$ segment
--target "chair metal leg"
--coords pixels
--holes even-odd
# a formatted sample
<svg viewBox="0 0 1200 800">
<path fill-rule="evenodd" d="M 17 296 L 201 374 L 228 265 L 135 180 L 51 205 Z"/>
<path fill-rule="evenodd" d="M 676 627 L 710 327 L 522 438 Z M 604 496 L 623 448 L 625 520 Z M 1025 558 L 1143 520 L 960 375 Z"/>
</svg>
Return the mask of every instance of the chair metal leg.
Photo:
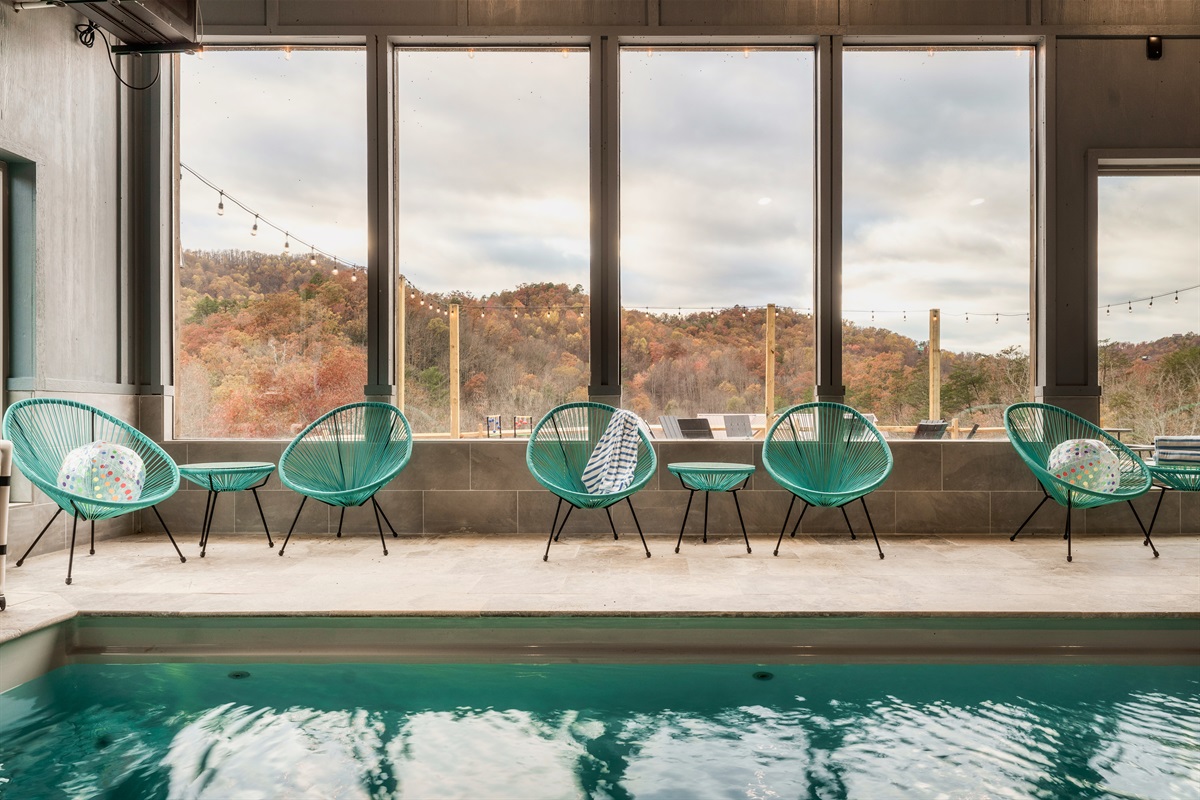
<svg viewBox="0 0 1200 800">
<path fill-rule="evenodd" d="M 711 492 L 705 490 L 704 495 L 705 502 L 704 505 L 704 514 L 703 537 L 702 539 L 703 543 L 707 543 L 708 512 L 709 510 L 709 499 Z"/>
<path fill-rule="evenodd" d="M 797 495 L 793 495 L 789 507 L 788 512 L 785 518 L 774 553 L 777 557 L 783 536 L 786 530 L 788 520 Z M 797 530 L 809 505 L 808 501 L 804 501 L 805 505 L 802 509 L 792 533 L 793 539 Z"/>
<path fill-rule="evenodd" d="M 26 559 L 48 529 L 62 512 L 61 506 L 46 524 L 30 546 L 20 558 L 15 563 L 16 568 L 22 566 Z"/>
<path fill-rule="evenodd" d="M 1067 542 L 1068 553 L 1067 554 L 1067 561 L 1072 562 L 1071 537 L 1071 516 L 1072 506 L 1070 493 L 1068 492 L 1067 514 L 1065 531 L 1064 536 Z"/>
<path fill-rule="evenodd" d="M 1151 521 L 1151 526 L 1149 530 L 1143 525 L 1131 501 L 1127 502 L 1139 525 L 1144 537 L 1143 546 L 1147 545 L 1151 547 L 1155 559 L 1160 555 L 1150 539 L 1150 535 L 1158 510 L 1158 504 L 1161 504 L 1162 496 L 1162 492 L 1160 492 L 1159 500 L 1156 504 L 1155 514 Z"/>
<path fill-rule="evenodd" d="M 614 540 L 618 540 L 618 534 L 615 528 L 611 515 L 610 507 L 605 507 L 605 511 L 613 533 Z"/>
<path fill-rule="evenodd" d="M 302 501 L 291 526 L 279 551 L 279 555 L 283 556 L 286 547 L 289 541 L 293 531 L 297 523 L 303 508 L 308 498 L 307 496 L 302 496 Z"/>
<path fill-rule="evenodd" d="M 342 528 L 344 520 L 345 506 L 342 506 L 339 518 L 339 524 L 336 535 L 336 538 L 341 538 L 342 534 Z"/>
<path fill-rule="evenodd" d="M 204 515 L 201 528 L 199 545 L 202 551 L 201 556 L 203 558 L 206 545 L 206 536 L 209 526 L 211 511 L 211 507 L 214 501 L 214 492 L 210 489 L 206 494 L 206 503 Z"/>
<path fill-rule="evenodd" d="M 269 547 L 273 548 L 274 544 L 262 509 L 260 501 L 257 495 L 256 487 L 252 487 L 251 490 L 255 500 L 268 541 Z"/>
<path fill-rule="evenodd" d="M 550 544 L 558 538 L 568 521 L 574 506 L 569 504 L 568 509 L 563 518 L 561 525 L 559 525 L 557 531 L 552 527 L 543 560 L 547 562 Z M 555 520 L 557 521 L 559 510 L 556 506 Z M 563 502 L 560 497 L 559 506 Z"/>
<path fill-rule="evenodd" d="M 690 506 L 696 490 L 690 490 L 689 498 L 686 507 L 677 542 L 675 549 L 675 553 L 679 553 L 683 534 L 690 511 Z"/>
<path fill-rule="evenodd" d="M 69 586 L 72 582 L 73 559 L 78 518 L 77 516 L 73 516 L 72 532 L 70 549 L 69 554 L 68 570 L 65 582 Z"/>
<path fill-rule="evenodd" d="M 629 507 L 633 518 L 646 553 L 647 558 L 652 557 L 647 545 L 631 501 L 629 497 L 625 497 Z"/>
<path fill-rule="evenodd" d="M 552 539 L 557 538 L 555 535 L 558 528 L 558 516 L 560 512 L 563 501 L 562 498 L 559 498 L 556 506 L 556 510 L 550 531 Z"/>
<path fill-rule="evenodd" d="M 94 519 L 90 521 L 90 538 L 89 555 L 94 555 L 95 553 L 94 544 L 95 546 L 95 524 Z"/>
<path fill-rule="evenodd" d="M 374 513 L 381 542 L 383 549 L 383 554 L 387 556 L 388 552 L 379 514 L 379 507 L 372 496 L 373 511 Z"/>
<path fill-rule="evenodd" d="M 215 505 L 217 497 L 219 493 L 215 491 L 210 491 L 211 499 L 211 511 L 206 515 L 204 527 L 202 532 L 200 557 L 204 558 L 206 554 L 207 543 L 215 515 Z"/>
<path fill-rule="evenodd" d="M 383 509 L 376 500 L 373 494 L 371 499 L 378 511 L 384 522 L 388 527 L 393 537 L 398 539 L 398 534 L 395 530 Z"/>
<path fill-rule="evenodd" d="M 848 527 L 849 528 L 852 540 L 856 540 L 856 536 L 854 531 L 848 518 L 848 515 L 844 508 L 845 504 L 838 507 L 841 511 Z"/>
<path fill-rule="evenodd" d="M 168 527 L 158 511 L 156 506 L 151 506 L 151 508 L 154 512 L 180 559 L 181 563 L 185 563 L 186 559 L 181 552 Z"/>
<path fill-rule="evenodd" d="M 859 497 L 861 503 L 876 544 L 880 559 L 883 559 L 884 557 L 880 544 L 866 505 L 864 497 Z"/>
<path fill-rule="evenodd" d="M 747 549 L 747 554 L 752 552 L 747 533 L 744 525 L 744 521 L 740 509 L 740 504 L 737 497 L 737 489 L 731 491 L 733 497 L 744 539 Z"/>
<path fill-rule="evenodd" d="M 1010 541 L 1015 541 L 1016 537 L 1042 506 L 1050 497 L 1043 487 L 1043 491 L 1044 495 L 1041 501 L 1022 523 L 1014 534 L 1010 537 Z"/>
</svg>

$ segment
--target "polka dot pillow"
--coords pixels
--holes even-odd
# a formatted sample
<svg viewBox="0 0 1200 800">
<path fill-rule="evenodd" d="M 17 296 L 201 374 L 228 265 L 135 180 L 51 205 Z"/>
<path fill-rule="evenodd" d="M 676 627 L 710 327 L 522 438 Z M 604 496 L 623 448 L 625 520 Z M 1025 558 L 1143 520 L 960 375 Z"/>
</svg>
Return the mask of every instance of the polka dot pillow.
<svg viewBox="0 0 1200 800">
<path fill-rule="evenodd" d="M 1120 481 L 1119 459 L 1106 444 L 1098 440 L 1088 439 L 1066 440 L 1053 449 L 1048 460 L 1048 470 L 1058 478 L 1080 488 L 1096 492 L 1113 492 L 1119 487 Z"/>
<path fill-rule="evenodd" d="M 145 477 L 144 463 L 135 451 L 123 446 L 101 441 L 97 441 L 72 450 L 66 457 L 58 474 L 58 486 L 65 491 L 79 496 L 110 502 L 133 502 L 140 498 Z"/>
</svg>

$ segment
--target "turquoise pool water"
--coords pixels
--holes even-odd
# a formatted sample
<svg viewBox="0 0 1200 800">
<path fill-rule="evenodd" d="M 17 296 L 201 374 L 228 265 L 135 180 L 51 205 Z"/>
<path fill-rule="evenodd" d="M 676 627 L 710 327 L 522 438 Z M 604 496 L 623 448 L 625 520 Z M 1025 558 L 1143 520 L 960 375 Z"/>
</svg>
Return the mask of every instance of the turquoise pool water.
<svg viewBox="0 0 1200 800">
<path fill-rule="evenodd" d="M 68 666 L 0 695 L 0 796 L 14 800 L 45 798 L 521 798 L 1024 798 L 1200 798 L 1200 675 L 1193 667 L 788 665 L 782 666 L 642 665 L 409 665 L 169 664 Z"/>
</svg>

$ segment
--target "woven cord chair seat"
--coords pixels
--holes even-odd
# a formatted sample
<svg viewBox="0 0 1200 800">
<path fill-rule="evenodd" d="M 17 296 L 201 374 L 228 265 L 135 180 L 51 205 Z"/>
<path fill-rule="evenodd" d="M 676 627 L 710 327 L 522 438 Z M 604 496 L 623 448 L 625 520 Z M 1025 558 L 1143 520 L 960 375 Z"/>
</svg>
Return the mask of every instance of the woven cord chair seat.
<svg viewBox="0 0 1200 800">
<path fill-rule="evenodd" d="M 81 519 L 93 522 L 113 518 L 141 509 L 152 508 L 182 562 L 186 561 L 165 523 L 154 506 L 172 496 L 179 487 L 180 475 L 177 465 L 164 450 L 132 426 L 94 407 L 74 401 L 54 398 L 31 398 L 16 402 L 6 410 L 3 421 L 3 437 L 13 442 L 13 460 L 17 468 L 30 482 L 54 501 L 60 507 L 16 564 L 20 567 L 60 513 L 66 510 L 73 518 L 71 542 L 66 583 L 71 584 L 77 522 Z M 58 484 L 59 470 L 72 450 L 100 441 L 130 449 L 142 460 L 145 471 L 140 497 L 126 501 L 105 500 L 72 493 Z M 90 554 L 95 552 L 94 528 L 93 524 Z"/>
<path fill-rule="evenodd" d="M 278 555 L 283 556 L 307 499 L 311 498 L 342 509 L 338 530 L 339 538 L 346 508 L 360 506 L 370 501 L 375 513 L 384 555 L 388 554 L 380 520 L 386 521 L 394 537 L 399 536 L 373 496 L 406 466 L 412 455 L 412 436 L 409 424 L 400 409 L 387 403 L 360 402 L 342 406 L 325 414 L 306 427 L 287 447 L 280 459 L 279 476 L 283 485 L 302 495 L 302 501 Z"/>
<path fill-rule="evenodd" d="M 26 477 L 64 510 L 84 520 L 104 520 L 154 505 L 172 496 L 179 486 L 178 466 L 159 446 L 128 424 L 93 407 L 73 401 L 48 398 L 34 398 L 13 403 L 4 416 L 4 437 L 14 443 L 14 463 Z M 140 497 L 131 501 L 107 501 L 68 492 L 58 485 L 58 472 L 68 454 L 73 450 L 96 441 L 102 441 L 132 449 L 144 462 L 145 476 Z"/>
<path fill-rule="evenodd" d="M 646 485 L 654 475 L 657 464 L 655 453 L 644 431 L 640 430 L 636 462 L 631 483 L 620 491 L 597 494 L 589 493 L 582 481 L 584 470 L 592 453 L 616 411 L 613 407 L 598 403 L 578 402 L 563 405 L 551 410 L 533 429 L 527 446 L 526 461 L 531 474 L 537 482 L 559 498 L 559 507 L 565 500 L 569 505 L 568 518 L 572 509 L 606 509 L 622 500 L 627 500 Z M 554 529 L 558 524 L 557 508 L 549 540 L 558 538 Z M 630 509 L 637 524 L 636 514 L 630 502 Z M 549 544 L 544 559 L 548 558 Z"/>
<path fill-rule="evenodd" d="M 1045 501 L 1051 498 L 1067 508 L 1065 536 L 1068 549 L 1067 560 L 1072 562 L 1071 539 L 1071 512 L 1075 509 L 1093 508 L 1114 503 L 1127 502 L 1144 537 L 1144 543 L 1150 547 L 1155 557 L 1159 555 L 1131 502 L 1147 492 L 1151 485 L 1151 474 L 1144 462 L 1125 445 L 1096 425 L 1062 408 L 1040 403 L 1018 403 L 1008 407 L 1005 412 L 1005 426 L 1009 439 L 1019 456 L 1034 474 L 1045 493 L 1045 497 L 1009 539 L 1013 541 Z M 1048 468 L 1051 453 L 1059 445 L 1068 441 L 1081 439 L 1102 441 L 1118 459 L 1118 485 L 1110 491 L 1098 491 L 1077 486 L 1054 475 Z"/>
<path fill-rule="evenodd" d="M 793 538 L 808 506 L 839 507 L 853 538 L 855 534 L 844 507 L 855 500 L 861 501 L 882 559 L 883 553 L 863 498 L 883 483 L 892 472 L 893 458 L 885 439 L 875 426 L 855 409 L 838 403 L 816 402 L 794 406 L 783 413 L 769 429 L 763 447 L 763 465 L 770 476 L 793 495 L 806 503 L 792 533 Z M 779 538 L 780 544 L 792 510 L 791 503 Z"/>
</svg>

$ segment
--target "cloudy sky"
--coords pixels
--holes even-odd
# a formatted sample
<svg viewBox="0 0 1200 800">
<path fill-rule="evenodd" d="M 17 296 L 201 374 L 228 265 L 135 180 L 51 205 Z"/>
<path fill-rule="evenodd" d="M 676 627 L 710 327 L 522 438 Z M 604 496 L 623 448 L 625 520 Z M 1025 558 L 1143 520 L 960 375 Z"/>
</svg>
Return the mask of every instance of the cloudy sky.
<svg viewBox="0 0 1200 800">
<path fill-rule="evenodd" d="M 943 311 L 943 347 L 989 351 L 1027 343 L 1029 220 L 1029 51 L 847 51 L 844 84 L 844 302 L 849 320 L 891 328 L 924 340 L 930 307 Z M 809 50 L 696 52 L 642 49 L 622 53 L 622 301 L 626 306 L 662 308 L 776 304 L 811 307 L 813 55 Z M 400 268 L 420 289 L 487 293 L 538 280 L 588 285 L 588 57 L 582 52 L 401 51 L 397 56 Z M 361 51 L 215 53 L 183 59 L 182 152 L 185 163 L 293 235 L 357 264 L 366 264 L 365 57 Z M 1110 178 L 1101 190 L 1101 304 L 1200 284 L 1200 178 Z M 249 236 L 253 218 L 226 201 L 226 215 L 216 216 L 217 194 L 185 173 L 182 182 L 182 239 L 185 247 L 279 250 L 283 236 L 261 224 L 258 238 Z M 1179 298 L 1101 319 L 1101 337 L 1138 340 L 1200 328 L 1200 289 Z"/>
</svg>

